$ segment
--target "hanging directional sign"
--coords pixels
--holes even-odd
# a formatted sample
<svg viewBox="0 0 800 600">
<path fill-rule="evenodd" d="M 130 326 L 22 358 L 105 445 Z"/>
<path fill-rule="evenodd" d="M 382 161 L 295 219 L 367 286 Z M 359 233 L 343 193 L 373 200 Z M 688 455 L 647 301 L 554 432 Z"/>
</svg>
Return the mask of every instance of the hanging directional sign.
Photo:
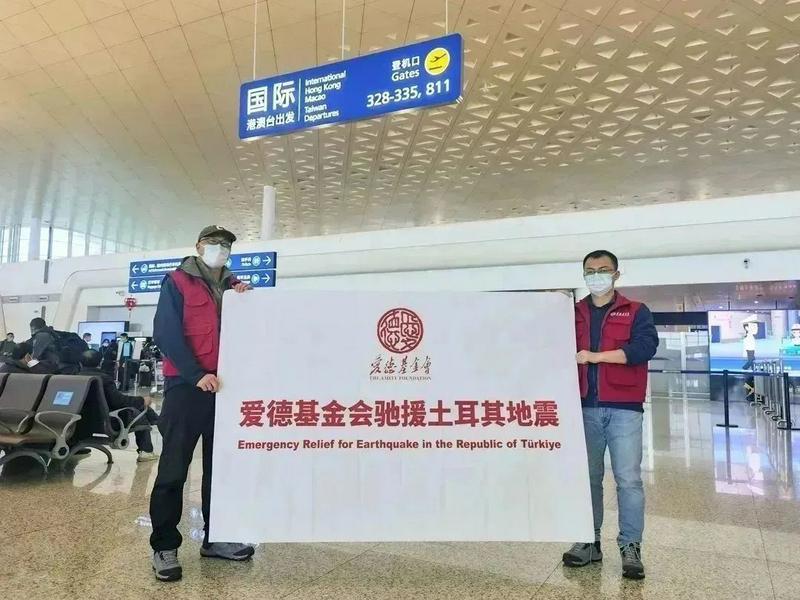
<svg viewBox="0 0 800 600">
<path fill-rule="evenodd" d="M 370 118 L 388 113 L 456 102 L 462 97 L 463 39 L 459 33 L 446 36 L 282 75 L 244 83 L 240 89 L 239 138 L 244 139 L 282 134 L 306 128 Z"/>
<path fill-rule="evenodd" d="M 135 278 L 129 278 L 128 291 L 130 293 L 141 293 L 156 292 L 160 291 L 163 275 L 161 276 L 146 278 L 139 277 Z"/>
<path fill-rule="evenodd" d="M 180 265 L 182 259 L 174 258 L 160 259 L 148 261 L 140 261 L 130 262 L 130 268 L 129 277 L 150 277 L 165 274 L 174 270 Z"/>
<path fill-rule="evenodd" d="M 233 271 L 261 270 L 268 269 L 276 269 L 276 264 L 277 256 L 275 252 L 266 252 L 262 253 L 238 254 L 230 256 L 227 265 L 228 268 Z"/>
<path fill-rule="evenodd" d="M 275 287 L 276 278 L 277 254 L 273 252 L 263 252 L 259 253 L 234 254 L 229 258 L 227 266 L 238 279 L 255 287 Z M 179 267 L 183 259 L 179 258 L 167 258 L 147 261 L 135 261 L 130 263 L 129 269 L 128 292 L 134 294 L 159 292 L 164 276 Z"/>
<path fill-rule="evenodd" d="M 249 284 L 255 288 L 260 287 L 274 287 L 275 283 L 275 270 L 263 270 L 259 271 L 247 271 L 233 272 L 240 281 Z"/>
</svg>

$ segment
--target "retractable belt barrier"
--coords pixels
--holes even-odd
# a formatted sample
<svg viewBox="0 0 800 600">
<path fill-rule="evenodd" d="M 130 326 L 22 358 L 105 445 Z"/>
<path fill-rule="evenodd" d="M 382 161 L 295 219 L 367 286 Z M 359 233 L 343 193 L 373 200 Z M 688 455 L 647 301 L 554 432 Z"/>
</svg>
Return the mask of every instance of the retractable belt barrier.
<svg viewBox="0 0 800 600">
<path fill-rule="evenodd" d="M 789 374 L 785 371 L 782 361 L 776 360 L 756 362 L 752 371 L 730 371 L 690 370 L 650 369 L 649 373 L 721 376 L 723 380 L 723 398 L 724 422 L 716 426 L 726 428 L 735 428 L 739 426 L 730 423 L 729 404 L 729 376 L 739 376 L 753 379 L 751 406 L 759 406 L 765 414 L 775 423 L 778 429 L 794 431 L 799 431 L 800 427 L 795 427 L 791 413 L 791 399 Z"/>
</svg>

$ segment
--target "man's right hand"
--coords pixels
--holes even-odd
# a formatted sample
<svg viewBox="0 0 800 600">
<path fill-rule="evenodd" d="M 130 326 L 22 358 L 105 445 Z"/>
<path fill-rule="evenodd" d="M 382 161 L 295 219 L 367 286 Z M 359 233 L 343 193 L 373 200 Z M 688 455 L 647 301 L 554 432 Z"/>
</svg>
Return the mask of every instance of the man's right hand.
<svg viewBox="0 0 800 600">
<path fill-rule="evenodd" d="M 212 392 L 216 393 L 219 389 L 219 382 L 216 375 L 210 373 L 205 375 L 200 379 L 196 385 L 197 387 L 206 392 Z"/>
</svg>

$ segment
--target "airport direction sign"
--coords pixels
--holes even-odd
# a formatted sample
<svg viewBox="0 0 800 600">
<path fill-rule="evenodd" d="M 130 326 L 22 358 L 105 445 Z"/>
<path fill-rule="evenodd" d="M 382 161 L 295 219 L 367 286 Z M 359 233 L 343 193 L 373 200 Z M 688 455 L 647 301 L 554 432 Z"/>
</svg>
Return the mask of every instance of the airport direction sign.
<svg viewBox="0 0 800 600">
<path fill-rule="evenodd" d="M 283 134 L 307 128 L 372 118 L 389 113 L 452 103 L 460 100 L 462 95 L 463 39 L 459 33 L 449 35 L 303 70 L 244 83 L 240 88 L 239 136 L 242 140 Z"/>
</svg>

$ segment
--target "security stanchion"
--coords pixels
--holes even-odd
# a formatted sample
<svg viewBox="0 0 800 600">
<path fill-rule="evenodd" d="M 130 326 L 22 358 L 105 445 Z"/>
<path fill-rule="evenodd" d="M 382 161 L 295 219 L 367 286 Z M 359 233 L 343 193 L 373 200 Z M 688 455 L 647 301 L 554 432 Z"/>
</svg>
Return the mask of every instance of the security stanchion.
<svg viewBox="0 0 800 600">
<path fill-rule="evenodd" d="M 729 382 L 729 372 L 725 369 L 722 374 L 723 382 L 722 381 L 723 389 L 723 397 L 724 419 L 724 423 L 716 425 L 727 429 L 732 428 L 738 428 L 738 425 L 732 424 L 730 423 L 729 406 L 729 390 L 728 386 Z"/>
</svg>

